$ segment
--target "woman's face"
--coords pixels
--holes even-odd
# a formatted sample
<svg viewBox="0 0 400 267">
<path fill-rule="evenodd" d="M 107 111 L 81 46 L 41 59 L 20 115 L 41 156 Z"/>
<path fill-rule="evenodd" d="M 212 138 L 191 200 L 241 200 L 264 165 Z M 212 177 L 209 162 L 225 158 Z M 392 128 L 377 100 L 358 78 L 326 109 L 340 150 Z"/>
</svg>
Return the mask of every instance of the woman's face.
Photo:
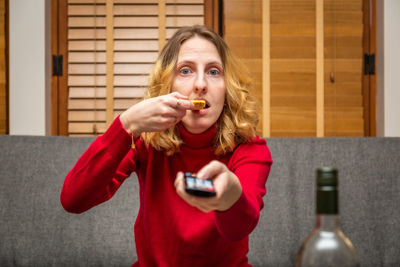
<svg viewBox="0 0 400 267">
<path fill-rule="evenodd" d="M 188 110 L 185 117 L 183 117 L 182 122 L 186 129 L 193 133 L 202 133 L 212 126 L 218 119 L 224 106 L 226 88 L 225 87 L 224 74 L 222 62 L 218 52 L 214 44 L 202 37 L 196 36 L 185 41 L 179 50 L 175 75 L 172 87 L 172 91 L 176 91 L 186 96 L 190 99 L 201 99 L 206 101 L 206 107 L 201 110 Z"/>
</svg>

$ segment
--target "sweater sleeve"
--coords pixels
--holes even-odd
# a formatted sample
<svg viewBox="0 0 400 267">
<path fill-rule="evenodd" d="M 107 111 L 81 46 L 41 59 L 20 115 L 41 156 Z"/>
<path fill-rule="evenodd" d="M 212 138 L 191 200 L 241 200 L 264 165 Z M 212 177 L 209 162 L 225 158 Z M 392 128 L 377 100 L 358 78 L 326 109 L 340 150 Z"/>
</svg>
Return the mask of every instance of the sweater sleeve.
<svg viewBox="0 0 400 267">
<path fill-rule="evenodd" d="M 240 145 L 235 151 L 229 163 L 228 168 L 239 178 L 242 188 L 242 194 L 238 200 L 229 210 L 222 212 L 215 212 L 215 218 L 218 230 L 222 235 L 231 240 L 236 241 L 240 240 L 246 237 L 254 230 L 259 220 L 260 212 L 264 205 L 263 197 L 266 193 L 266 184 L 272 162 L 271 154 L 266 144 L 265 140 L 257 137 L 249 143 Z"/>
<path fill-rule="evenodd" d="M 102 136 L 97 137 L 94 141 L 78 160 L 75 165 L 67 175 L 64 182 L 60 197 L 61 203 L 65 210 L 74 213 L 81 213 L 111 198 L 123 182 L 136 169 L 135 159 L 136 153 L 136 149 L 131 149 L 131 135 L 123 128 L 118 116 L 112 124 Z"/>
</svg>

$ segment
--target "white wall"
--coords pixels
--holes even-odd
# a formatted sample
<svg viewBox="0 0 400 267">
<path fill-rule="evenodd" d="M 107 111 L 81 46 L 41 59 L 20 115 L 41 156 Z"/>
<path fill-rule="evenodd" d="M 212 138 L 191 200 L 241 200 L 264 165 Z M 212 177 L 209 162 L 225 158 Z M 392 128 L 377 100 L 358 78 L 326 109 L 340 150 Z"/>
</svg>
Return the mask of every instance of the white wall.
<svg viewBox="0 0 400 267">
<path fill-rule="evenodd" d="M 50 64 L 49 57 L 50 50 L 49 14 L 50 6 L 47 0 L 13 0 L 9 2 L 9 94 L 9 123 L 11 135 L 44 135 L 49 134 L 50 124 L 49 113 L 50 87 L 49 70 Z"/>
<path fill-rule="evenodd" d="M 400 49 L 400 0 L 389 0 L 381 1 L 377 0 L 377 50 L 378 63 L 377 98 L 377 136 L 400 137 Z"/>
</svg>

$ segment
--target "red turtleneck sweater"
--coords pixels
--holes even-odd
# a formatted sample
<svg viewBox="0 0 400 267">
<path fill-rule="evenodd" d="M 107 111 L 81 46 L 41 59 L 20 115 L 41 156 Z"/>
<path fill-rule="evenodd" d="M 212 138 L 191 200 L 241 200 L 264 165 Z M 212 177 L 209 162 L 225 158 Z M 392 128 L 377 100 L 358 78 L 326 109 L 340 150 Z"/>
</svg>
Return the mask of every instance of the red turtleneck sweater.
<svg viewBox="0 0 400 267">
<path fill-rule="evenodd" d="M 136 149 L 131 149 L 131 137 L 122 126 L 118 117 L 104 134 L 96 139 L 81 157 L 66 177 L 61 194 L 62 205 L 68 212 L 81 213 L 111 198 L 122 183 L 133 172 L 137 173 L 140 189 L 140 209 L 135 224 L 135 238 L 138 260 L 133 266 L 249 266 L 247 258 L 248 246 L 248 236 L 258 223 L 259 213 L 263 206 L 263 197 L 266 192 L 265 186 L 272 162 L 269 150 L 264 139 L 256 138 L 249 142 L 238 146 L 234 152 L 221 157 L 215 156 L 213 142 L 216 131 L 216 126 L 201 134 L 191 134 L 182 125 L 178 126 L 183 143 L 180 152 L 170 157 L 150 147 L 146 148 L 141 139 L 136 140 Z M 189 205 L 176 193 L 174 182 L 177 172 L 196 172 L 213 159 L 221 161 L 239 178 L 243 189 L 241 197 L 230 209 L 224 212 L 217 211 L 205 213 Z"/>
</svg>

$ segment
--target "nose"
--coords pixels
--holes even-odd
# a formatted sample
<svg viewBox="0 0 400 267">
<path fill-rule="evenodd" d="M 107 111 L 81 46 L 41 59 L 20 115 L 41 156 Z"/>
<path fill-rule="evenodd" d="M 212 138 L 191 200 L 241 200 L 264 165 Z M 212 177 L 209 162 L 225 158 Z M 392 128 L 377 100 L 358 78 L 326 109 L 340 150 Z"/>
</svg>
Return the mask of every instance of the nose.
<svg viewBox="0 0 400 267">
<path fill-rule="evenodd" d="M 204 74 L 203 73 L 199 73 L 196 78 L 194 86 L 194 90 L 196 94 L 201 95 L 206 93 L 207 91 L 207 83 L 205 78 L 206 78 Z"/>
</svg>

